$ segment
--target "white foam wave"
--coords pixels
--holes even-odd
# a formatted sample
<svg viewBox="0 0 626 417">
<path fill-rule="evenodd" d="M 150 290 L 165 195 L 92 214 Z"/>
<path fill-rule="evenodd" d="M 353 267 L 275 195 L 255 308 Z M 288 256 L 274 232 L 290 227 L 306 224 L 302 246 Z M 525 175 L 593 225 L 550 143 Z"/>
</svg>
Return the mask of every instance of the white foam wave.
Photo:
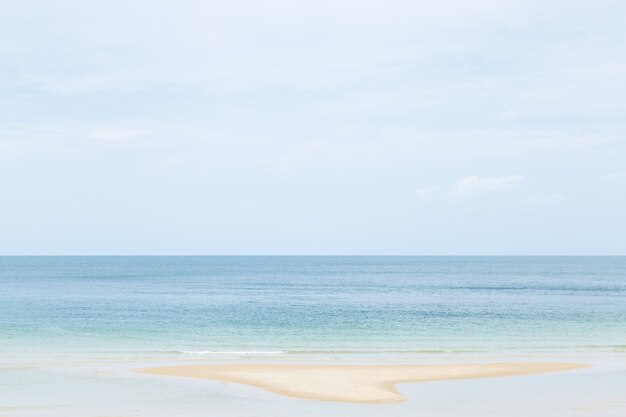
<svg viewBox="0 0 626 417">
<path fill-rule="evenodd" d="M 240 356 L 261 356 L 274 355 L 287 354 L 283 351 L 215 351 L 203 350 L 201 351 L 179 351 L 184 354 L 203 355 L 217 355 Z"/>
</svg>

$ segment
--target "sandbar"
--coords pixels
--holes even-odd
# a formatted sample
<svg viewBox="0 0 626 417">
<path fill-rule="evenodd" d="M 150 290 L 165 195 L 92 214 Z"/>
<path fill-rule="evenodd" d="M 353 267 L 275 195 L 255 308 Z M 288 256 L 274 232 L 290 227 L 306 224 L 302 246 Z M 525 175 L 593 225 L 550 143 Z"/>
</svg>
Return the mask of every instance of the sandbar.
<svg viewBox="0 0 626 417">
<path fill-rule="evenodd" d="M 389 403 L 405 401 L 405 397 L 396 390 L 396 384 L 458 379 L 466 379 L 528 375 L 585 368 L 589 366 L 584 364 L 547 362 L 541 363 L 516 362 L 508 363 L 454 364 L 420 365 L 327 365 L 305 364 L 224 364 L 181 366 L 170 366 L 139 369 L 142 373 L 166 376 L 200 378 L 249 385 L 282 395 L 302 399 L 338 402 L 371 403 Z"/>
</svg>

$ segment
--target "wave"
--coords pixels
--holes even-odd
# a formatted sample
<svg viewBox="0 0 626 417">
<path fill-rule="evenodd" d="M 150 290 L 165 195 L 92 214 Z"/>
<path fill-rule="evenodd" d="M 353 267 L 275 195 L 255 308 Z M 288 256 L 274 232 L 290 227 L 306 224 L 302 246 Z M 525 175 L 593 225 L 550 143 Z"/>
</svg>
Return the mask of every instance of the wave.
<svg viewBox="0 0 626 417">
<path fill-rule="evenodd" d="M 400 350 L 387 349 L 373 350 L 334 350 L 315 349 L 311 350 L 293 350 L 249 351 L 245 350 L 237 351 L 229 351 L 221 350 L 217 351 L 211 350 L 187 350 L 173 351 L 172 353 L 196 355 L 221 355 L 244 356 L 260 356 L 283 355 L 299 355 L 322 354 L 387 354 L 391 353 L 400 354 L 443 354 L 466 353 L 479 353 L 484 351 L 477 349 L 434 349 Z"/>
<path fill-rule="evenodd" d="M 245 356 L 256 356 L 277 355 L 286 354 L 289 352 L 283 351 L 219 351 L 202 350 L 198 351 L 177 351 L 177 353 L 199 355 L 222 355 Z"/>
</svg>

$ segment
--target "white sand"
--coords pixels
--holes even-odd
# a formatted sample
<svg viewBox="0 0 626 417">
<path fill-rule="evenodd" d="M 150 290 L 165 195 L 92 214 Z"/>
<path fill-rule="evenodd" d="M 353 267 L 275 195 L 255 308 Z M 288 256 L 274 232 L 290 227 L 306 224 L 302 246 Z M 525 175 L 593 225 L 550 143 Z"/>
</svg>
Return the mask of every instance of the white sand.
<svg viewBox="0 0 626 417">
<path fill-rule="evenodd" d="M 445 380 L 513 376 L 572 370 L 588 367 L 588 365 L 569 363 L 519 363 L 460 364 L 430 365 L 317 365 L 295 364 L 241 364 L 182 366 L 171 366 L 140 369 L 142 373 L 181 377 L 201 378 L 250 385 L 283 395 L 297 398 L 328 401 L 371 403 L 386 403 L 403 401 L 407 399 L 396 390 L 395 384 L 406 383 Z"/>
</svg>

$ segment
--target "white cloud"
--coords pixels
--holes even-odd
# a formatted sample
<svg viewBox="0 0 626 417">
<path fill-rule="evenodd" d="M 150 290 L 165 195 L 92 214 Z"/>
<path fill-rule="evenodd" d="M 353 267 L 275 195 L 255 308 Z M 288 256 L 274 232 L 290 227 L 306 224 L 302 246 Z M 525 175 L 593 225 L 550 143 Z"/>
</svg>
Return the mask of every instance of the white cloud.
<svg viewBox="0 0 626 417">
<path fill-rule="evenodd" d="M 416 195 L 419 200 L 425 201 L 466 198 L 481 194 L 504 191 L 512 188 L 523 180 L 523 175 L 512 175 L 497 177 L 481 177 L 473 175 L 463 178 L 447 186 L 438 186 L 426 188 L 421 188 L 416 190 Z"/>
<path fill-rule="evenodd" d="M 606 175 L 601 176 L 594 178 L 597 180 L 608 182 L 619 182 L 626 181 L 626 171 L 621 171 L 623 172 L 617 172 Z"/>
<path fill-rule="evenodd" d="M 512 187 L 523 180 L 523 176 L 519 175 L 509 175 L 511 176 L 481 178 L 477 176 L 468 176 L 454 183 L 454 193 L 458 195 L 471 195 L 480 193 L 498 191 L 508 189 Z"/>
<path fill-rule="evenodd" d="M 564 199 L 563 195 L 554 193 L 555 194 L 549 194 L 531 195 L 526 198 L 526 202 L 534 204 L 554 204 L 562 202 Z"/>
<path fill-rule="evenodd" d="M 124 74 L 111 72 L 109 73 L 92 75 L 67 79 L 48 80 L 44 78 L 41 82 L 44 91 L 52 93 L 67 94 L 91 93 L 112 90 L 127 92 L 134 92 L 144 90 L 148 84 L 155 82 L 150 75 L 144 74 Z"/>
</svg>

